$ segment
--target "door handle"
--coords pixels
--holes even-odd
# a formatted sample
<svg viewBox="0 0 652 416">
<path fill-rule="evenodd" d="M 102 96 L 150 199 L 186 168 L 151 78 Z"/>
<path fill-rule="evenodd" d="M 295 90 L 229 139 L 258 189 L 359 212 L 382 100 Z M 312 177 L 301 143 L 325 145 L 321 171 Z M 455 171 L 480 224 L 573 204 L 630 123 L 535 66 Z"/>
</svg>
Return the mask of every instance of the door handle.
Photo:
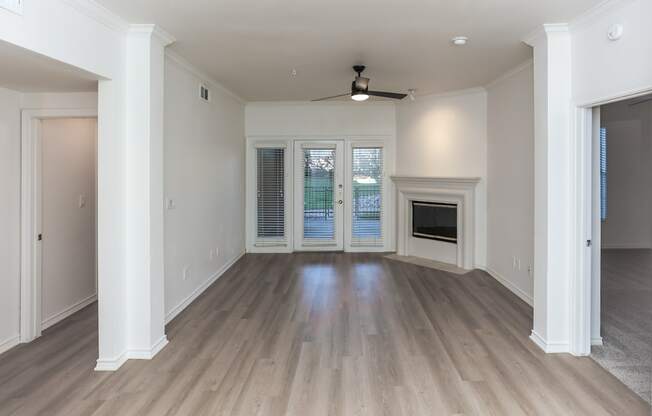
<svg viewBox="0 0 652 416">
<path fill-rule="evenodd" d="M 338 200 L 338 204 L 342 205 L 343 204 L 343 200 Z"/>
</svg>

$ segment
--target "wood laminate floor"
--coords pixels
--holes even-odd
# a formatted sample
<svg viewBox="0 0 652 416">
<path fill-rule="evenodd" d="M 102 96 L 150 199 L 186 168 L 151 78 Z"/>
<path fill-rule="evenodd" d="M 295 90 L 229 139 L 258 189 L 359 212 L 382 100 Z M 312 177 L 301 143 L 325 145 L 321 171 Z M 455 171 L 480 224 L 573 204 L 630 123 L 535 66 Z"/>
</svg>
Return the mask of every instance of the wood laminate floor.
<svg viewBox="0 0 652 416">
<path fill-rule="evenodd" d="M 529 339 L 532 310 L 482 271 L 460 276 L 367 254 L 305 254 L 245 256 L 166 328 L 171 343 L 152 361 L 130 361 L 114 374 L 93 372 L 97 352 L 96 309 L 92 306 L 46 332 L 41 339 L 0 356 L 0 415 L 335 415 L 629 415 L 649 415 L 651 407 L 591 359 L 559 355 L 545 355 Z"/>
</svg>

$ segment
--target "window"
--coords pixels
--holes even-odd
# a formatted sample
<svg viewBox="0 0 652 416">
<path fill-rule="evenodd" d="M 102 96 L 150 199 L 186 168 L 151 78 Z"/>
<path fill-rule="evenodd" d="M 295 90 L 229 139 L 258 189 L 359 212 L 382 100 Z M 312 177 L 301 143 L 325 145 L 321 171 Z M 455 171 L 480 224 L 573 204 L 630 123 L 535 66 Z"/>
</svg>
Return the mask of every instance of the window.
<svg viewBox="0 0 652 416">
<path fill-rule="evenodd" d="M 335 149 L 321 149 L 305 148 L 303 152 L 303 167 L 304 205 L 303 209 L 304 221 L 303 238 L 309 240 L 334 240 L 336 236 L 335 227 L 336 223 L 335 218 L 334 193 L 335 189 Z"/>
<path fill-rule="evenodd" d="M 600 169 L 600 210 L 601 220 L 604 221 L 607 219 L 607 131 L 605 127 L 600 128 L 599 147 L 600 145 L 599 153 L 600 161 L 599 159 Z"/>
<path fill-rule="evenodd" d="M 257 235 L 258 239 L 285 239 L 285 148 L 257 148 Z"/>
<path fill-rule="evenodd" d="M 353 147 L 352 153 L 352 245 L 382 245 L 383 241 L 382 228 L 383 195 L 383 147 Z"/>
</svg>

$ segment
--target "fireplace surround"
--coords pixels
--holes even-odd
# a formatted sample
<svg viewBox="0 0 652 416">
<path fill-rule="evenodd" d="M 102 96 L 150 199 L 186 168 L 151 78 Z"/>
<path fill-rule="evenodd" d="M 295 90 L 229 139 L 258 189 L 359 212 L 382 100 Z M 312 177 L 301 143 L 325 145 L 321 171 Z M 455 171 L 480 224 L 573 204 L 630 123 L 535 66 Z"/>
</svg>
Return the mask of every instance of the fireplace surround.
<svg viewBox="0 0 652 416">
<path fill-rule="evenodd" d="M 467 177 L 426 177 L 392 176 L 392 180 L 397 188 L 397 213 L 397 251 L 399 255 L 420 257 L 451 264 L 469 270 L 473 268 L 475 263 L 475 219 L 476 189 L 481 178 Z M 425 225 L 418 234 L 427 234 L 414 236 L 413 212 L 415 203 L 418 210 L 431 207 L 443 209 L 444 218 L 440 218 L 441 223 L 416 224 Z M 450 212 L 454 207 L 455 215 Z M 453 218 L 456 224 L 452 224 Z"/>
</svg>

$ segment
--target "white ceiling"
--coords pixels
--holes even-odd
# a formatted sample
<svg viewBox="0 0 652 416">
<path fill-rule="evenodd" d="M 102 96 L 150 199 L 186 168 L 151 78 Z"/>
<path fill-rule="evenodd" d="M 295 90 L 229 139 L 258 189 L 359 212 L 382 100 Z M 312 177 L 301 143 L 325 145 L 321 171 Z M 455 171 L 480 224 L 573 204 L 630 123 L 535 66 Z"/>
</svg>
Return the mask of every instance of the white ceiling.
<svg viewBox="0 0 652 416">
<path fill-rule="evenodd" d="M 97 79 L 91 74 L 63 63 L 43 56 L 14 45 L 0 41 L 0 87 L 2 87 L 21 92 L 84 92 L 97 91 Z"/>
<path fill-rule="evenodd" d="M 302 100 L 348 92 L 353 75 L 351 66 L 356 63 L 367 64 L 372 89 L 403 92 L 415 87 L 419 94 L 436 93 L 484 85 L 531 57 L 531 51 L 520 40 L 542 24 L 568 21 L 602 0 L 243 0 L 98 0 L 105 6 L 133 23 L 156 23 L 179 39 L 173 49 L 230 89 L 248 100 Z M 449 40 L 458 34 L 470 37 L 470 43 L 464 48 L 453 47 Z M 297 68 L 298 76 L 291 77 L 291 68 Z"/>
</svg>

